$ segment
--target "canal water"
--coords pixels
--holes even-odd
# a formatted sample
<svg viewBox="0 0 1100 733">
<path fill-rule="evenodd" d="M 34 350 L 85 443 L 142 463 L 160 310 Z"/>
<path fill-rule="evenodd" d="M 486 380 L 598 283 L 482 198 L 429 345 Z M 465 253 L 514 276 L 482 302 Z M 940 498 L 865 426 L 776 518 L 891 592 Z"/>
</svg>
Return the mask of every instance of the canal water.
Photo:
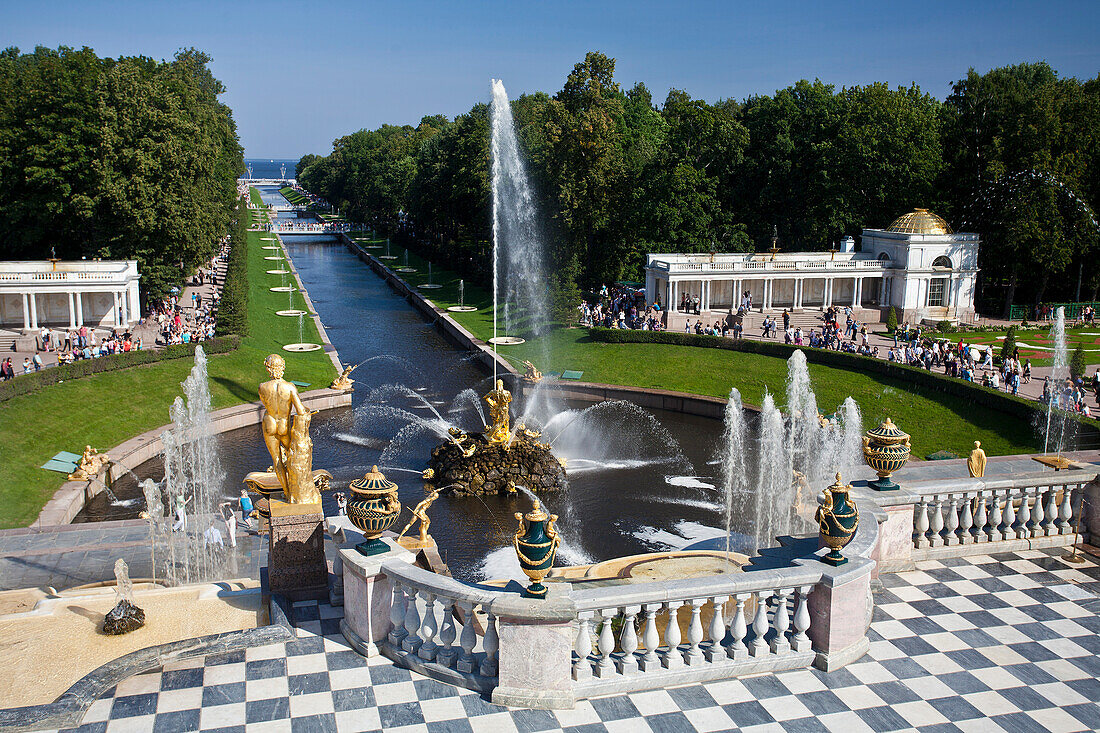
<svg viewBox="0 0 1100 733">
<path fill-rule="evenodd" d="M 469 431 L 482 428 L 476 403 L 491 386 L 491 377 L 472 361 L 470 353 L 459 351 L 333 236 L 285 237 L 287 250 L 344 365 L 364 364 L 351 375 L 356 381 L 352 407 L 318 413 L 313 419 L 314 467 L 331 471 L 334 490 L 347 492 L 349 482 L 377 465 L 400 486 L 401 503 L 409 508 L 425 497 L 421 476 L 432 448 L 442 440 L 437 432 L 409 425 L 435 421 L 436 431 L 445 429 L 436 415 Z M 558 514 L 564 542 L 558 564 L 588 563 L 628 554 L 683 547 L 693 542 L 723 535 L 724 518 L 714 459 L 722 427 L 720 421 L 623 405 L 607 405 L 581 412 L 541 399 L 532 419 L 546 426 L 544 440 L 554 440 L 555 451 L 567 458 L 568 488 L 540 496 L 551 512 Z M 517 570 L 510 538 L 516 527 L 515 513 L 530 510 L 530 499 L 521 493 L 504 496 L 469 497 L 441 496 L 430 509 L 431 532 L 456 578 L 473 579 L 511 575 Z M 271 464 L 257 426 L 219 435 L 227 495 L 238 495 L 245 474 Z M 115 485 L 116 502 L 100 494 L 75 521 L 94 521 L 138 516 L 141 509 L 140 493 L 132 479 L 122 479 Z M 164 467 L 158 458 L 140 466 L 137 477 L 161 479 Z M 331 493 L 324 497 L 326 514 L 335 513 L 335 500 Z M 287 354 L 287 378 L 294 380 L 294 354 Z M 517 397 L 512 410 L 519 415 L 529 408 Z M 266 377 L 257 364 L 257 383 Z"/>
</svg>

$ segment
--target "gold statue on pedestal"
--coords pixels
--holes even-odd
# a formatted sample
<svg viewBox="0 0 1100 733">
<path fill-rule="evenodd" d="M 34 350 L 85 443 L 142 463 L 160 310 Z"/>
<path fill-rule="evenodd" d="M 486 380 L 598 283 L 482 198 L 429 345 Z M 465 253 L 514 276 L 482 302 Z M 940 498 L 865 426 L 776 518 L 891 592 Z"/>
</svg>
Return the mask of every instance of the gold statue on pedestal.
<svg viewBox="0 0 1100 733">
<path fill-rule="evenodd" d="M 982 450 L 980 441 L 974 441 L 974 448 L 969 455 L 967 461 L 967 465 L 970 477 L 979 478 L 984 477 L 984 473 L 987 461 L 986 453 Z"/>
<path fill-rule="evenodd" d="M 354 371 L 359 365 L 349 367 L 345 367 L 340 374 L 330 385 L 329 389 L 352 392 L 354 380 L 349 378 L 350 373 Z"/>
<path fill-rule="evenodd" d="M 504 388 L 503 381 L 499 379 L 496 382 L 496 388 L 487 394 L 483 398 L 489 406 L 490 419 L 491 423 L 486 438 L 490 444 L 499 444 L 508 445 L 511 440 L 509 425 L 509 404 L 512 398 L 510 392 Z"/>
<path fill-rule="evenodd" d="M 90 447 L 90 445 L 86 445 L 78 465 L 74 471 L 66 477 L 70 480 L 92 480 L 97 476 L 110 461 L 108 454 L 99 454 L 97 450 Z"/>
<path fill-rule="evenodd" d="M 537 383 L 542 379 L 543 375 L 530 361 L 524 359 L 523 364 L 526 370 L 523 376 L 524 380 L 530 383 Z"/>
<path fill-rule="evenodd" d="M 412 517 L 397 536 L 398 542 L 410 530 L 417 521 L 419 521 L 419 546 L 425 546 L 429 544 L 428 530 L 431 522 L 426 512 L 431 505 L 439 496 L 439 489 L 429 485 L 425 485 L 429 492 L 428 496 L 416 505 L 412 510 Z"/>
<path fill-rule="evenodd" d="M 294 384 L 283 379 L 285 361 L 280 355 L 272 354 L 263 362 L 272 379 L 259 386 L 259 395 L 265 411 L 261 425 L 263 437 L 273 462 L 270 473 L 276 479 L 290 504 L 319 504 L 318 477 L 322 487 L 327 486 L 327 472 L 312 471 L 312 442 L 309 436 L 309 428 L 312 414 L 303 404 Z M 271 483 L 255 473 L 245 478 L 247 483 Z M 291 414 L 292 407 L 294 412 L 292 423 Z"/>
</svg>

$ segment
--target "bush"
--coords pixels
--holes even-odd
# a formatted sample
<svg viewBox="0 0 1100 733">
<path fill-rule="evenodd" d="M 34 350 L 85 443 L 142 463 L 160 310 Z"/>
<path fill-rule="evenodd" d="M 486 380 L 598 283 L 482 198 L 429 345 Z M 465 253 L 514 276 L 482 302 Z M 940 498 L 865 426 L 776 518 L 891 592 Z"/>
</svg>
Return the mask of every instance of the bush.
<svg viewBox="0 0 1100 733">
<path fill-rule="evenodd" d="M 1075 380 L 1079 378 L 1083 379 L 1086 371 L 1086 359 L 1082 344 L 1078 343 L 1072 354 L 1069 366 L 1071 377 Z"/>
<path fill-rule="evenodd" d="M 216 334 L 220 336 L 232 335 L 245 336 L 248 332 L 248 258 L 247 213 L 245 209 L 239 207 L 236 225 L 230 236 L 231 245 L 226 274 L 217 316 Z"/>
<path fill-rule="evenodd" d="M 947 320 L 942 320 L 937 323 L 936 330 L 940 333 L 947 333 L 952 332 L 955 328 L 951 322 Z"/>
<path fill-rule="evenodd" d="M 898 320 L 895 308 L 891 306 L 888 313 L 886 322 L 887 332 L 892 334 L 898 327 Z"/>
<path fill-rule="evenodd" d="M 1016 339 L 1015 335 L 1016 331 L 1016 326 L 1010 326 L 1006 334 L 1002 347 L 1000 355 L 1002 365 L 1007 359 L 1011 358 L 1016 349 Z"/>
<path fill-rule="evenodd" d="M 31 393 L 50 385 L 95 374 L 109 372 L 162 361 L 193 357 L 197 343 L 170 346 L 160 350 L 133 351 L 94 359 L 87 359 L 18 376 L 14 379 L 0 384 L 0 402 L 25 394 Z M 206 354 L 221 354 L 236 350 L 239 345 L 239 336 L 226 336 L 200 342 Z"/>
</svg>

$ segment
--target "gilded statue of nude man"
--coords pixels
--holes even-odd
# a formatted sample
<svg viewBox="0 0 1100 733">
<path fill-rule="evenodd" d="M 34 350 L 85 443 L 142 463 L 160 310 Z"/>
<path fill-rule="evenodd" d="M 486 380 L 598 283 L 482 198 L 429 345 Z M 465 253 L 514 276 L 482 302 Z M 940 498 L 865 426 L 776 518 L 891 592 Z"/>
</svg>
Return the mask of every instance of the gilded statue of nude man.
<svg viewBox="0 0 1100 733">
<path fill-rule="evenodd" d="M 488 404 L 491 424 L 489 433 L 486 437 L 490 443 L 501 443 L 506 444 L 510 442 L 511 436 L 509 426 L 509 404 L 512 398 L 510 392 L 504 388 L 503 381 L 499 379 L 496 382 L 496 388 L 483 397 L 484 401 Z"/>
<path fill-rule="evenodd" d="M 273 461 L 273 470 L 283 490 L 289 498 L 287 464 L 290 451 L 290 420 L 292 406 L 296 415 L 306 415 L 310 412 L 305 408 L 299 396 L 295 385 L 282 378 L 285 371 L 285 360 L 277 354 L 270 354 L 263 363 L 272 379 L 259 385 L 259 396 L 266 410 L 262 422 L 262 429 L 264 441 Z"/>
</svg>

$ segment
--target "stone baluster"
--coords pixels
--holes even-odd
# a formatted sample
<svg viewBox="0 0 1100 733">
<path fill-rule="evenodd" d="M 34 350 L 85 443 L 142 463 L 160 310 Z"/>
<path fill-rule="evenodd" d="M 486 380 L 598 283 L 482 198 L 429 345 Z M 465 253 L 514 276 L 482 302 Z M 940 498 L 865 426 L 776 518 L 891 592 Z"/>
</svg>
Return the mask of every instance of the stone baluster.
<svg viewBox="0 0 1100 733">
<path fill-rule="evenodd" d="M 794 634 L 792 640 L 792 647 L 795 652 L 809 651 L 811 647 L 811 641 L 807 634 L 811 621 L 808 605 L 808 597 L 814 586 L 802 586 L 797 589 L 797 603 L 794 616 Z"/>
<path fill-rule="evenodd" d="M 973 501 L 972 497 L 963 494 L 960 498 L 960 522 L 958 532 L 960 543 L 965 544 L 969 544 L 974 542 L 974 537 L 972 533 L 974 522 L 973 510 L 972 509 Z"/>
<path fill-rule="evenodd" d="M 978 492 L 975 500 L 977 509 L 975 519 L 975 541 L 979 543 L 987 542 L 989 539 L 989 532 L 987 527 L 988 521 L 987 505 L 988 497 L 983 496 L 982 492 Z"/>
<path fill-rule="evenodd" d="M 613 675 L 615 671 L 615 666 L 611 655 L 614 650 L 615 641 L 612 629 L 612 621 L 618 614 L 618 608 L 600 609 L 602 620 L 597 642 L 599 657 L 596 670 L 597 677 L 605 678 Z"/>
<path fill-rule="evenodd" d="M 657 649 L 660 641 L 655 616 L 662 606 L 659 602 L 644 605 L 645 619 L 642 640 L 645 647 L 645 651 L 639 663 L 641 671 L 652 671 L 660 668 L 661 664 Z"/>
<path fill-rule="evenodd" d="M 454 615 L 455 600 L 448 598 L 442 598 L 443 618 L 440 634 L 442 645 L 436 655 L 436 662 L 446 667 L 452 667 L 458 652 L 453 646 L 457 633 Z"/>
<path fill-rule="evenodd" d="M 1056 502 L 1056 490 L 1054 486 L 1049 486 L 1045 492 L 1046 502 L 1045 512 L 1046 518 L 1043 524 L 1044 531 L 1044 535 L 1047 536 L 1058 534 L 1058 508 Z"/>
<path fill-rule="evenodd" d="M 748 650 L 744 640 L 747 635 L 747 623 L 745 611 L 745 607 L 749 594 L 736 594 L 734 597 L 736 605 L 734 617 L 730 624 L 731 643 L 727 650 L 727 654 L 731 659 L 739 660 L 747 658 Z"/>
<path fill-rule="evenodd" d="M 461 652 L 455 668 L 460 672 L 468 674 L 473 673 L 476 668 L 476 662 L 473 650 L 476 644 L 476 637 L 474 609 L 474 604 L 469 601 L 461 601 L 458 605 L 462 612 L 463 623 L 459 639 L 461 648 Z"/>
<path fill-rule="evenodd" d="M 704 638 L 704 634 L 700 616 L 702 607 L 707 601 L 704 597 L 690 600 L 691 610 L 691 617 L 688 632 L 689 647 L 685 652 L 685 660 L 689 666 L 696 666 L 702 663 L 703 655 L 699 645 Z"/>
<path fill-rule="evenodd" d="M 620 636 L 619 644 L 622 654 L 617 666 L 620 674 L 629 674 L 637 671 L 639 666 L 635 652 L 638 647 L 638 640 L 635 625 L 635 618 L 641 610 L 641 606 L 628 606 L 623 609 L 624 614 L 622 630 Z"/>
<path fill-rule="evenodd" d="M 959 523 L 958 519 L 958 505 L 959 501 L 958 497 L 951 495 L 948 498 L 948 505 L 946 508 L 946 513 L 945 534 L 944 538 L 945 544 L 949 546 L 958 545 L 960 541 L 958 534 Z"/>
<path fill-rule="evenodd" d="M 777 603 L 775 612 L 773 625 L 776 633 L 770 647 L 773 654 L 782 654 L 790 651 L 791 646 L 786 634 L 790 626 L 790 621 L 788 607 L 788 598 L 792 591 L 787 589 L 779 589 L 776 593 L 776 599 Z"/>
<path fill-rule="evenodd" d="M 499 644 L 499 640 L 495 615 L 492 611 L 487 609 L 487 615 L 486 628 L 483 640 L 483 647 L 485 652 L 485 656 L 480 667 L 480 674 L 484 677 L 495 677 L 497 674 L 497 656 Z"/>
<path fill-rule="evenodd" d="M 944 545 L 943 528 L 944 530 L 943 511 L 943 498 L 937 495 L 934 500 L 934 506 L 932 506 L 931 526 L 930 547 L 938 547 Z"/>
<path fill-rule="evenodd" d="M 1018 522 L 1018 526 L 1016 536 L 1017 539 L 1023 539 L 1028 537 L 1030 533 L 1031 512 L 1030 512 L 1028 491 L 1025 489 L 1020 492 L 1019 496 L 1020 506 L 1017 514 Z"/>
<path fill-rule="evenodd" d="M 995 491 L 990 496 L 991 505 L 989 541 L 1000 541 L 1004 539 L 1004 529 L 1002 526 L 1002 505 L 1003 497 Z"/>
<path fill-rule="evenodd" d="M 726 658 L 726 649 L 722 646 L 726 633 L 725 622 L 723 616 L 723 607 L 725 602 L 729 600 L 729 596 L 718 596 L 711 599 L 713 604 L 713 614 L 708 629 L 709 644 L 705 652 L 705 656 L 708 662 L 715 662 Z"/>
<path fill-rule="evenodd" d="M 1043 497 L 1041 487 L 1033 487 L 1028 493 L 1034 495 L 1031 514 L 1031 519 L 1030 536 L 1035 537 L 1042 536 L 1043 532 L 1042 524 L 1045 518 L 1045 514 L 1043 504 Z"/>
<path fill-rule="evenodd" d="M 406 608 L 405 623 L 405 627 L 407 634 L 405 638 L 402 642 L 402 649 L 407 652 L 413 654 L 417 652 L 421 643 L 419 632 L 421 622 L 417 605 L 417 596 L 418 592 L 416 588 L 410 587 L 407 593 L 408 600 Z"/>
<path fill-rule="evenodd" d="M 767 599 L 771 595 L 770 591 L 758 591 L 755 593 L 756 609 L 753 624 L 754 637 L 749 645 L 750 654 L 755 657 L 765 655 L 769 650 L 765 637 L 769 627 L 767 611 Z"/>
<path fill-rule="evenodd" d="M 434 641 L 438 628 L 435 611 L 435 596 L 429 593 L 424 593 L 425 609 L 420 629 L 421 644 L 417 654 L 420 659 L 430 662 L 434 660 L 439 645 Z"/>
<path fill-rule="evenodd" d="M 674 669 L 684 666 L 684 661 L 679 646 L 681 642 L 681 633 L 678 621 L 678 609 L 684 604 L 680 601 L 670 601 L 665 604 L 669 614 L 665 632 L 666 649 L 662 659 L 663 666 L 668 669 Z"/>
<path fill-rule="evenodd" d="M 928 505 L 928 499 L 922 496 L 916 509 L 916 514 L 914 524 L 915 528 L 914 537 L 914 546 L 918 548 L 928 548 L 929 542 L 927 535 L 929 528 Z"/>
<path fill-rule="evenodd" d="M 388 641 L 392 645 L 399 648 L 402 641 L 407 634 L 404 624 L 406 609 L 406 601 L 405 594 L 399 582 L 391 577 L 392 589 L 392 598 L 390 612 L 391 629 L 388 634 Z"/>
<path fill-rule="evenodd" d="M 1062 499 L 1059 510 L 1058 530 L 1060 534 L 1068 534 L 1072 533 L 1073 506 L 1072 501 L 1074 487 L 1065 484 L 1062 491 Z"/>
<path fill-rule="evenodd" d="M 1013 492 L 1010 490 L 1006 490 L 1005 494 L 1004 517 L 1003 521 L 1004 525 L 1004 530 L 1002 534 L 1004 540 L 1014 540 L 1017 536 L 1017 531 L 1015 526 L 1018 521 L 1014 501 Z"/>
<path fill-rule="evenodd" d="M 574 662 L 573 671 L 573 676 L 575 680 L 589 679 L 592 675 L 592 669 L 589 657 L 592 649 L 591 638 L 591 620 L 593 616 L 592 610 L 578 613 L 578 631 L 574 649 L 577 658 Z"/>
</svg>

